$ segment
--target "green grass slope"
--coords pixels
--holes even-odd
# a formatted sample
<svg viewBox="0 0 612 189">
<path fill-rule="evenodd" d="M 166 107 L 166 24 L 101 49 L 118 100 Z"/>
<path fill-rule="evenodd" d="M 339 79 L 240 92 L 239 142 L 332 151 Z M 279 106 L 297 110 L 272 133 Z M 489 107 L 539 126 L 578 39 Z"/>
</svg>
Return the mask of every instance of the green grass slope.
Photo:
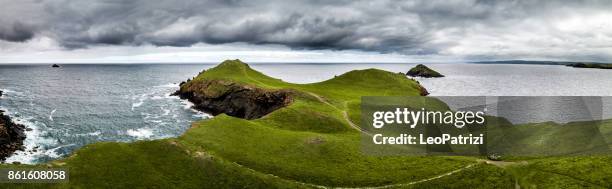
<svg viewBox="0 0 612 189">
<path fill-rule="evenodd" d="M 247 120 L 223 115 L 196 123 L 193 128 L 180 137 L 179 142 L 193 151 L 204 150 L 215 155 L 267 174 L 277 175 L 282 178 L 321 185 L 349 187 L 354 186 L 376 186 L 388 184 L 409 182 L 430 177 L 463 167 L 474 162 L 463 158 L 439 157 L 370 157 L 362 155 L 360 148 L 360 132 L 350 122 L 358 125 L 360 96 L 412 96 L 419 95 L 419 86 L 415 81 L 408 79 L 403 75 L 375 69 L 353 71 L 323 82 L 303 85 L 288 83 L 267 76 L 249 68 L 249 66 L 239 61 L 228 61 L 197 76 L 192 82 L 199 82 L 215 79 L 228 80 L 257 87 L 272 89 L 292 89 L 298 93 L 291 105 L 255 120 Z"/>
<path fill-rule="evenodd" d="M 536 182 L 542 170 L 562 172 L 567 170 L 588 168 L 591 162 L 605 170 L 591 170 L 587 175 L 575 174 L 582 180 L 569 182 L 580 185 L 582 181 L 605 187 L 611 177 L 606 170 L 612 170 L 604 162 L 611 159 L 604 157 L 600 159 L 586 157 L 576 160 L 584 164 L 572 164 L 570 159 L 530 159 L 528 166 L 516 165 L 507 168 L 485 164 L 472 157 L 441 157 L 393 156 L 377 157 L 364 155 L 360 148 L 360 131 L 356 128 L 360 120 L 360 101 L 362 96 L 416 96 L 420 94 L 421 87 L 416 81 L 406 78 L 405 75 L 374 69 L 352 71 L 323 82 L 308 84 L 293 84 L 264 75 L 238 60 L 230 60 L 203 72 L 189 82 L 202 82 L 210 80 L 222 80 L 265 89 L 287 89 L 295 91 L 294 100 L 289 106 L 277 110 L 258 119 L 246 120 L 221 114 L 211 119 L 195 122 L 187 132 L 177 138 L 129 143 L 106 142 L 87 145 L 69 157 L 41 165 L 4 165 L 0 167 L 66 167 L 70 169 L 70 182 L 59 184 L 5 184 L 0 187 L 13 188 L 45 187 L 53 188 L 287 188 L 354 187 L 423 188 L 456 187 L 513 188 L 517 183 L 532 186 L 545 185 Z M 553 166 L 557 162 L 563 165 Z"/>
<path fill-rule="evenodd" d="M 398 96 L 419 95 L 420 85 L 402 75 L 374 69 L 353 71 L 320 83 L 301 85 L 284 82 L 264 75 L 239 61 L 226 61 L 220 65 L 197 76 L 192 82 L 216 79 L 230 81 L 252 86 L 270 89 L 294 89 L 297 94 L 292 104 L 256 120 L 247 120 L 221 115 L 209 120 L 198 122 L 181 137 L 174 139 L 128 143 L 99 143 L 87 146 L 77 151 L 70 157 L 49 163 L 49 166 L 68 167 L 72 173 L 69 184 L 40 185 L 52 187 L 81 187 L 85 188 L 98 186 L 133 187 L 166 187 L 179 186 L 187 188 L 218 187 L 227 188 L 248 187 L 255 188 L 331 186 L 374 186 L 415 181 L 445 173 L 474 163 L 466 158 L 456 157 L 368 157 L 361 154 L 359 147 L 359 132 L 349 121 L 358 123 L 360 96 L 375 95 L 393 95 Z M 2 165 L 8 167 L 16 165 Z"/>
</svg>

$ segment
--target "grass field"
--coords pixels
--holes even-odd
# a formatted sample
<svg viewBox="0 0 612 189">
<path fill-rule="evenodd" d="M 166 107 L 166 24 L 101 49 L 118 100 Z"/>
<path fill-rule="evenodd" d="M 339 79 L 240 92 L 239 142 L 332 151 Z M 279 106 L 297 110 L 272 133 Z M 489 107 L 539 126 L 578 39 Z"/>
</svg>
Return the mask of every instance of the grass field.
<svg viewBox="0 0 612 189">
<path fill-rule="evenodd" d="M 554 188 L 572 186 L 610 187 L 612 182 L 612 166 L 607 163 L 612 159 L 606 156 L 559 158 L 533 158 L 517 160 L 528 163 L 511 163 L 507 166 L 489 165 L 475 157 L 449 156 L 388 156 L 380 157 L 363 155 L 360 148 L 360 131 L 354 126 L 360 123 L 360 101 L 362 96 L 416 96 L 420 94 L 418 83 L 400 74 L 374 69 L 352 71 L 320 83 L 306 84 L 292 84 L 265 75 L 252 69 L 248 65 L 236 60 L 225 62 L 200 74 L 189 82 L 201 82 L 209 80 L 222 80 L 271 90 L 288 89 L 295 91 L 294 101 L 288 106 L 275 111 L 259 119 L 247 120 L 222 114 L 213 118 L 193 123 L 192 127 L 181 136 L 177 138 L 129 143 L 105 142 L 88 145 L 76 151 L 70 157 L 39 165 L 2 165 L 2 167 L 67 167 L 70 171 L 70 182 L 59 184 L 2 184 L 0 187 L 13 188 L 27 188 L 35 186 L 53 188 L 307 188 L 334 187 L 372 187 L 385 186 L 389 188 L 513 188 L 517 185 L 542 188 Z"/>
</svg>

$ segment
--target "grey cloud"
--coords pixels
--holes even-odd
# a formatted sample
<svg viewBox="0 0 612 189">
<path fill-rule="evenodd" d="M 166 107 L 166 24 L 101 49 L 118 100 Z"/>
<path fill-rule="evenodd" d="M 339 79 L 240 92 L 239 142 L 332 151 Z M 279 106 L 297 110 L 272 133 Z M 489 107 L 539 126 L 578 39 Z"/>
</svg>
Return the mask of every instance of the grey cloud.
<svg viewBox="0 0 612 189">
<path fill-rule="evenodd" d="M 513 26 L 526 20 L 531 20 L 545 27 L 549 19 L 568 14 L 568 11 L 574 11 L 578 14 L 610 10 L 612 1 L 594 0 L 575 1 L 463 0 L 366 1 L 294 1 L 234 0 L 230 1 L 216 0 L 204 1 L 188 0 L 182 1 L 160 0 L 117 0 L 87 1 L 48 0 L 44 1 L 6 1 L 7 7 L 21 7 L 21 11 L 1 10 L 0 29 L 0 40 L 23 42 L 39 34 L 51 37 L 67 48 L 84 48 L 94 45 L 129 45 L 136 46 L 146 44 L 161 46 L 188 46 L 198 43 L 221 44 L 229 43 L 274 44 L 284 45 L 296 49 L 321 49 L 344 50 L 348 49 L 381 52 L 386 53 L 393 52 L 413 55 L 436 54 L 448 52 L 451 48 L 461 44 L 460 40 L 478 35 L 489 36 L 501 36 L 515 32 Z M 487 55 L 468 54 L 475 57 Z M 31 22 L 29 27 L 24 21 Z M 442 32 L 446 32 L 444 36 L 440 36 Z M 503 37 L 497 42 L 503 42 Z"/>
<path fill-rule="evenodd" d="M 0 40 L 3 40 L 15 42 L 22 42 L 30 39 L 34 36 L 34 32 L 33 28 L 27 26 L 19 22 L 16 22 L 10 25 L 0 26 Z"/>
</svg>

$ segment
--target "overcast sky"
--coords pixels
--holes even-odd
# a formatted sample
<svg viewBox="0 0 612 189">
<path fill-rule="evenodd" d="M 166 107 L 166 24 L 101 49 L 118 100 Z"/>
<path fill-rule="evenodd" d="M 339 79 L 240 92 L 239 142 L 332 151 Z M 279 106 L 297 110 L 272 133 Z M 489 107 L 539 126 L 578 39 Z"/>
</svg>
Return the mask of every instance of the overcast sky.
<svg viewBox="0 0 612 189">
<path fill-rule="evenodd" d="M 449 62 L 515 59 L 587 61 L 612 62 L 612 1 L 605 0 L 595 1 L 568 0 L 564 1 L 462 0 L 383 1 L 367 0 L 304 1 L 272 0 L 220 0 L 212 1 L 190 0 L 97 0 L 87 1 L 51 0 L 0 0 L 0 63 L 36 62 L 218 62 L 222 60 L 239 58 L 249 62 Z"/>
</svg>

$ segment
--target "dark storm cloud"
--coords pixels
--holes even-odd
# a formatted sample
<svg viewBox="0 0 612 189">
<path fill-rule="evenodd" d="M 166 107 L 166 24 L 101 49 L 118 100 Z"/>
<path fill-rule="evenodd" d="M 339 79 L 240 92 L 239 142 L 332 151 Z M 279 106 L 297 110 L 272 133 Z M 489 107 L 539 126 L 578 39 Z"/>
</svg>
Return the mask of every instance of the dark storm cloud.
<svg viewBox="0 0 612 189">
<path fill-rule="evenodd" d="M 15 23 L 8 25 L 0 26 L 0 40 L 3 40 L 15 42 L 22 42 L 30 39 L 34 36 L 34 32 L 33 29 L 19 22 L 15 22 Z"/>
<path fill-rule="evenodd" d="M 127 45 L 136 46 L 146 44 L 162 46 L 188 46 L 198 43 L 218 44 L 231 43 L 268 44 L 278 44 L 297 49 L 327 49 L 340 50 L 351 49 L 384 52 L 396 52 L 404 54 L 438 54 L 460 44 L 461 39 L 477 35 L 498 35 L 490 32 L 512 33 L 513 24 L 527 20 L 546 25 L 547 19 L 573 11 L 578 13 L 611 10 L 610 1 L 570 1 L 464 0 L 458 1 L 448 0 L 434 1 L 430 0 L 400 1 L 298 1 L 238 0 L 226 1 L 218 0 L 202 1 L 188 0 L 184 1 L 164 0 L 117 0 L 85 1 L 52 0 L 46 1 L 1 1 L 3 5 L 0 22 L 0 40 L 19 42 L 30 39 L 36 35 L 43 35 L 53 38 L 63 46 L 69 48 L 84 48 L 94 45 Z"/>
</svg>

